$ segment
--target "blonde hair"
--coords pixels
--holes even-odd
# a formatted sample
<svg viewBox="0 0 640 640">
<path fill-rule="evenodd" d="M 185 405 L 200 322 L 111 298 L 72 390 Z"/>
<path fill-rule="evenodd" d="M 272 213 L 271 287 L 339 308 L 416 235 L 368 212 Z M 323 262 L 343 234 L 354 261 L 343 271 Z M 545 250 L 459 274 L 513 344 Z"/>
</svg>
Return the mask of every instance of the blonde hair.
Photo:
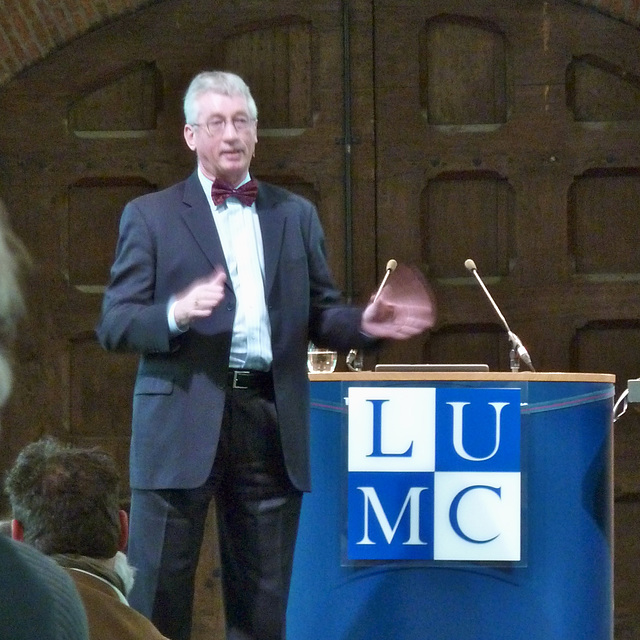
<svg viewBox="0 0 640 640">
<path fill-rule="evenodd" d="M 18 321 L 25 312 L 25 305 L 20 283 L 20 274 L 23 267 L 29 263 L 28 255 L 24 246 L 10 228 L 6 209 L 4 203 L 0 200 L 0 407 L 7 401 L 12 387 L 12 372 L 11 349 L 16 337 Z"/>
</svg>

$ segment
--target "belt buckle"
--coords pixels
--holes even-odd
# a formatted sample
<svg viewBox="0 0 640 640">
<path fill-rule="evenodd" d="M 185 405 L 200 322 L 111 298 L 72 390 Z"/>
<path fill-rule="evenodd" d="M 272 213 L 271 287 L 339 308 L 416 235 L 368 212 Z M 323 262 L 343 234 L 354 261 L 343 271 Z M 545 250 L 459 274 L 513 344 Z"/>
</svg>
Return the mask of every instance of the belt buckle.
<svg viewBox="0 0 640 640">
<path fill-rule="evenodd" d="M 233 372 L 232 389 L 248 389 L 249 385 L 247 384 L 249 376 L 248 372 L 240 370 L 234 370 Z M 244 385 L 240 380 L 244 377 L 246 381 Z"/>
</svg>

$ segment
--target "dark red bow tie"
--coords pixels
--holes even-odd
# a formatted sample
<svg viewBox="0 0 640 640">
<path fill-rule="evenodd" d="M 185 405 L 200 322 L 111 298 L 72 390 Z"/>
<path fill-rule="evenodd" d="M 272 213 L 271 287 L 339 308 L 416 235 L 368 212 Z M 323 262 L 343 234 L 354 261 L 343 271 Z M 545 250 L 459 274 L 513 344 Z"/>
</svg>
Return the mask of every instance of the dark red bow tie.
<svg viewBox="0 0 640 640">
<path fill-rule="evenodd" d="M 216 206 L 221 205 L 228 197 L 235 197 L 245 206 L 251 206 L 257 197 L 258 187 L 256 180 L 252 179 L 237 188 L 234 188 L 226 182 L 216 179 L 213 184 L 212 189 L 212 200 Z"/>
</svg>

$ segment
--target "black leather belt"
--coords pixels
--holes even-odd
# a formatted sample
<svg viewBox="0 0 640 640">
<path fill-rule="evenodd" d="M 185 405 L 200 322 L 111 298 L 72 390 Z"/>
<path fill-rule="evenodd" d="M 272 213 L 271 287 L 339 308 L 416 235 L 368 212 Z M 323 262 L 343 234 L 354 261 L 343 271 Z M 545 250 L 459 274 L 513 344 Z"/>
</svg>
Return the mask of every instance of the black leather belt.
<svg viewBox="0 0 640 640">
<path fill-rule="evenodd" d="M 227 384 L 229 388 L 236 389 L 272 389 L 273 385 L 271 372 L 250 370 L 230 369 L 227 376 Z"/>
</svg>

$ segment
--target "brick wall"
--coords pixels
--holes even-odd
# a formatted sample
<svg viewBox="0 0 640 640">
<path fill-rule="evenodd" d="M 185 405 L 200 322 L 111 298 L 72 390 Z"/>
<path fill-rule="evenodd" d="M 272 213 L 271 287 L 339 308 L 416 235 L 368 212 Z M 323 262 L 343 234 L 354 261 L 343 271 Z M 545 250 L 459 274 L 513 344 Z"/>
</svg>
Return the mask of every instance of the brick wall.
<svg viewBox="0 0 640 640">
<path fill-rule="evenodd" d="M 0 0 L 0 84 L 5 82 L 23 69 L 43 58 L 72 39 L 128 13 L 162 0 L 49 0 L 45 3 L 41 0 Z"/>
<path fill-rule="evenodd" d="M 163 0 L 47 0 L 0 0 L 0 86 L 18 73 L 62 46 L 72 39 L 109 22 L 120 16 L 133 12 L 147 5 L 158 3 Z M 640 27 L 640 0 L 572 0 L 578 4 L 590 6 L 599 11 Z"/>
</svg>

